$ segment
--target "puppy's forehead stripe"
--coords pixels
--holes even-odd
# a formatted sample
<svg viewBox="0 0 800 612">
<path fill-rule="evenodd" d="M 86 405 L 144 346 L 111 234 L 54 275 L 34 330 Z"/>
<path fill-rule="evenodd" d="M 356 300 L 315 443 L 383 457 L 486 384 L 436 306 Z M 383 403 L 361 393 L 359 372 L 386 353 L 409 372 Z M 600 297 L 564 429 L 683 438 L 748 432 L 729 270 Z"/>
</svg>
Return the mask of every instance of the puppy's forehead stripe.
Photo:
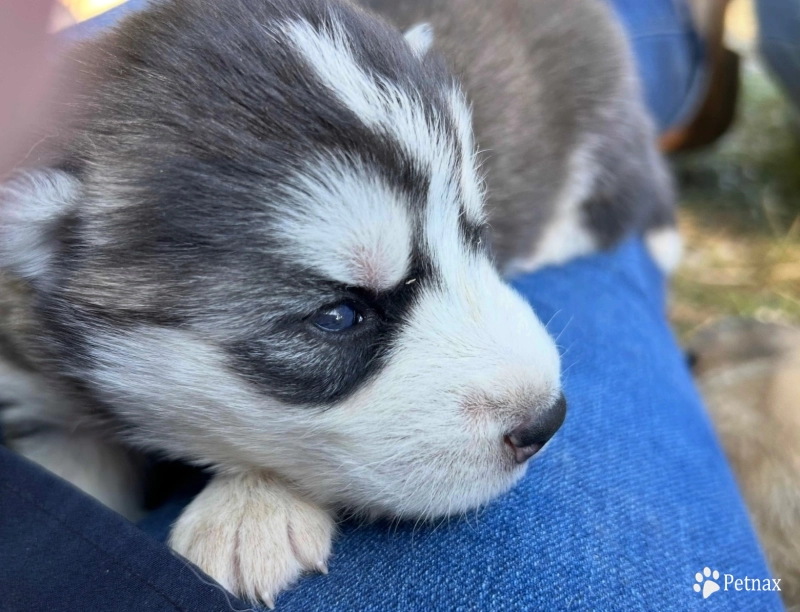
<svg viewBox="0 0 800 612">
<path fill-rule="evenodd" d="M 287 252 L 298 264 L 310 267 L 328 278 L 347 285 L 380 291 L 399 285 L 409 272 L 412 253 L 413 223 L 403 197 L 367 167 L 327 157 L 289 180 L 288 195 L 292 201 L 282 216 L 279 231 L 288 239 Z"/>
<path fill-rule="evenodd" d="M 450 92 L 449 101 L 457 130 L 459 141 L 461 145 L 460 182 L 463 205 L 467 222 L 476 225 L 484 224 L 486 216 L 483 207 L 485 196 L 484 183 L 479 171 L 478 156 L 473 137 L 472 121 L 471 112 L 462 92 L 455 88 Z"/>
<path fill-rule="evenodd" d="M 463 146 L 471 146 L 471 128 L 463 123 L 464 105 L 459 106 L 460 117 L 447 117 L 454 112 L 455 107 L 438 110 L 423 103 L 420 93 L 411 87 L 403 88 L 379 75 L 371 74 L 359 64 L 348 36 L 341 24 L 334 19 L 328 25 L 318 30 L 308 22 L 299 20 L 285 23 L 281 29 L 295 49 L 306 61 L 318 79 L 366 126 L 390 137 L 414 159 L 427 168 L 443 166 L 441 157 L 450 158 Z M 454 141 L 462 137 L 466 129 L 469 144 L 460 145 Z M 456 134 L 452 134 L 449 122 L 457 123 Z"/>
</svg>

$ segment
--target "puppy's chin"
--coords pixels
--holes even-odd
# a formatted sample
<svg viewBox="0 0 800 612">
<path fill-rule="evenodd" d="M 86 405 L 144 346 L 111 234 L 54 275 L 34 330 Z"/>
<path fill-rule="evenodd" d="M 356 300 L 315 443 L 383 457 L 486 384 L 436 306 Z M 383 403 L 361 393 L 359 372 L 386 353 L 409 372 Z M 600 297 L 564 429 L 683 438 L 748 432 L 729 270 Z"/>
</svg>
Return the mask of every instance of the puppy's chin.
<svg viewBox="0 0 800 612">
<path fill-rule="evenodd" d="M 452 486 L 449 490 L 441 487 L 434 489 L 423 485 L 418 488 L 413 504 L 409 501 L 399 509 L 389 507 L 384 500 L 376 500 L 375 504 L 367 506 L 355 511 L 347 507 L 346 512 L 373 521 L 384 520 L 434 521 L 451 516 L 464 516 L 471 512 L 480 510 L 514 487 L 526 474 L 527 466 L 519 466 L 510 473 L 485 482 L 480 486 L 476 485 L 469 491 Z"/>
<path fill-rule="evenodd" d="M 367 460 L 363 468 L 356 468 L 339 475 L 337 487 L 327 486 L 317 479 L 311 479 L 304 483 L 309 496 L 334 507 L 375 518 L 429 519 L 462 514 L 480 507 L 506 492 L 526 474 L 527 464 L 519 465 L 499 448 L 493 453 L 485 453 L 483 446 L 477 443 L 467 452 L 444 451 L 435 455 L 416 454 L 409 448 L 406 457 L 387 462 L 381 466 Z M 330 465 L 320 470 L 320 474 L 331 471 L 334 466 Z M 332 478 L 325 478 L 329 484 L 336 481 Z"/>
<path fill-rule="evenodd" d="M 486 461 L 476 464 L 473 457 L 453 457 L 451 462 L 426 461 L 417 463 L 400 461 L 379 473 L 365 475 L 363 470 L 353 470 L 348 474 L 339 474 L 338 478 L 332 477 L 330 467 L 325 465 L 318 471 L 318 478 L 308 478 L 307 474 L 302 482 L 293 481 L 303 495 L 324 507 L 332 508 L 348 516 L 355 516 L 373 520 L 383 519 L 422 520 L 434 520 L 449 516 L 458 516 L 482 508 L 507 492 L 527 474 L 528 464 L 517 465 L 512 461 Z"/>
<path fill-rule="evenodd" d="M 364 508 L 361 513 L 371 520 L 385 519 L 420 520 L 435 520 L 450 516 L 459 516 L 482 508 L 507 492 L 523 478 L 527 471 L 527 463 L 505 471 L 501 469 L 487 472 L 480 481 L 474 481 L 468 486 L 463 486 L 464 482 L 454 482 L 447 486 L 431 486 L 431 483 L 421 483 L 411 498 L 405 499 L 401 505 L 392 507 L 383 500 L 376 500 L 374 504 Z"/>
<path fill-rule="evenodd" d="M 381 443 L 360 449 L 357 455 L 346 459 L 342 448 L 329 448 L 330 460 L 302 473 L 293 465 L 285 473 L 286 478 L 296 484 L 306 496 L 322 505 L 372 518 L 432 519 L 465 513 L 483 506 L 512 488 L 527 473 L 528 463 L 518 464 L 509 448 L 503 446 L 501 442 L 475 439 L 462 448 L 418 449 L 398 441 L 398 450 L 393 457 L 387 447 Z M 340 453 L 341 461 L 335 460 Z"/>
</svg>

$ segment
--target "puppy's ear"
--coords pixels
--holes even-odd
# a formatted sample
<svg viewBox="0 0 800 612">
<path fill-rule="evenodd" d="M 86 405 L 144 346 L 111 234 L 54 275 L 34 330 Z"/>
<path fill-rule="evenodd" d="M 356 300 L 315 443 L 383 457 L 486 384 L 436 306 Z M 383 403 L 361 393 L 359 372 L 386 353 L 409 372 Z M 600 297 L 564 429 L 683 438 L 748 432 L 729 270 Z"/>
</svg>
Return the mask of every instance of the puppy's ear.
<svg viewBox="0 0 800 612">
<path fill-rule="evenodd" d="M 17 276 L 33 282 L 40 280 L 49 272 L 56 247 L 56 230 L 60 221 L 67 215 L 78 195 L 80 183 L 77 178 L 63 171 L 48 169 L 18 171 L 0 186 L 0 268 L 8 271 Z"/>
<path fill-rule="evenodd" d="M 432 26 L 428 23 L 423 22 L 416 25 L 407 30 L 404 35 L 407 42 L 416 56 L 423 57 L 432 47 L 434 38 Z"/>
</svg>

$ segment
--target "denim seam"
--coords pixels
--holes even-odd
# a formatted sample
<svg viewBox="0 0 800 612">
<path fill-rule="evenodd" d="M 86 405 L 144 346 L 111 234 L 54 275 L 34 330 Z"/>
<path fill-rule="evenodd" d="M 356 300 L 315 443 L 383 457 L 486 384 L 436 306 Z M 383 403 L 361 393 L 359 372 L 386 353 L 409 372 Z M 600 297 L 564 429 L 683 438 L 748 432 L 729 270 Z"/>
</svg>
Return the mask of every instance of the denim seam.
<svg viewBox="0 0 800 612">
<path fill-rule="evenodd" d="M 72 528 L 68 523 L 54 514 L 47 508 L 26 494 L 11 485 L 7 481 L 2 483 L 2 485 L 22 500 L 30 504 L 75 536 L 84 541 L 107 557 L 114 563 L 126 571 L 163 598 L 167 603 L 180 612 L 191 612 L 173 600 L 165 593 L 152 583 L 145 577 L 114 555 L 81 533 Z"/>
</svg>

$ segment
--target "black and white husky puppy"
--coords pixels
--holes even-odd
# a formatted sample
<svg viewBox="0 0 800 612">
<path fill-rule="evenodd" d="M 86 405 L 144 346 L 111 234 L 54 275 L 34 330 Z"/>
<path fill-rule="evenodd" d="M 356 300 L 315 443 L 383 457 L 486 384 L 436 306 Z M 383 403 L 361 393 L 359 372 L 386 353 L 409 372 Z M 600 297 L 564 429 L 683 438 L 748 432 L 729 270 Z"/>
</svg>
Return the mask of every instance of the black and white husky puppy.
<svg viewBox="0 0 800 612">
<path fill-rule="evenodd" d="M 0 190 L 0 262 L 6 271 L 3 358 L 0 362 L 6 442 L 130 517 L 136 510 L 134 451 L 152 451 L 208 467 L 216 475 L 180 518 L 171 536 L 172 546 L 236 594 L 269 603 L 305 570 L 326 570 L 337 511 L 423 519 L 468 511 L 509 489 L 560 426 L 566 410 L 556 345 L 525 302 L 501 277 L 610 246 L 630 231 L 642 231 L 663 267 L 673 266 L 676 247 L 670 180 L 655 147 L 622 34 L 605 7 L 595 0 L 414 0 L 367 3 L 391 21 L 334 0 L 162 0 L 79 49 L 70 61 L 81 85 L 63 104 L 66 117 L 34 154 L 39 163 L 20 169 Z"/>
</svg>

